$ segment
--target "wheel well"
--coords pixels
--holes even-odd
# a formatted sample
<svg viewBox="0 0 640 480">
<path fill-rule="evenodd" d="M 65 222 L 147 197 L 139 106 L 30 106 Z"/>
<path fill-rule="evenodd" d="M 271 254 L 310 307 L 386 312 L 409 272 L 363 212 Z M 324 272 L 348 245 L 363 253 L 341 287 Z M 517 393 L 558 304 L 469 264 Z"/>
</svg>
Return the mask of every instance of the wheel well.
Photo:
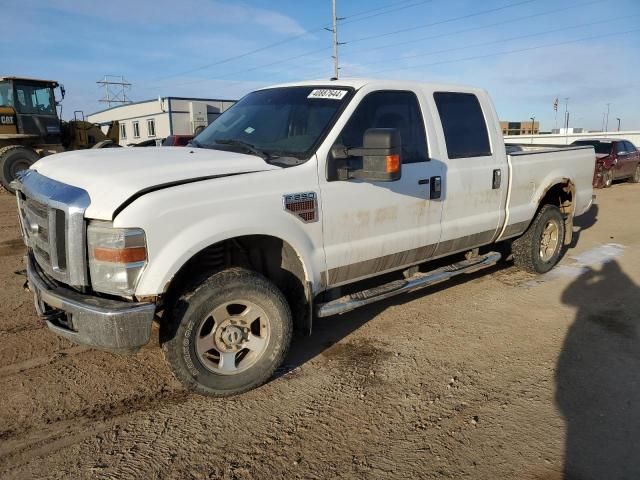
<svg viewBox="0 0 640 480">
<path fill-rule="evenodd" d="M 536 213 L 545 205 L 554 205 L 558 207 L 563 215 L 565 224 L 565 244 L 571 243 L 573 231 L 573 222 L 575 207 L 575 187 L 573 183 L 570 179 L 564 179 L 560 182 L 555 184 L 547 189 L 541 198 Z"/>
<path fill-rule="evenodd" d="M 309 331 L 311 319 L 310 312 L 311 293 L 308 287 L 303 263 L 293 247 L 285 241 L 276 237 L 264 235 L 248 235 L 225 240 L 204 248 L 185 263 L 172 279 L 164 295 L 163 303 L 166 307 L 171 304 L 183 293 L 201 282 L 213 273 L 228 267 L 242 267 L 258 272 L 270 280 L 282 291 L 290 306 L 296 330 Z"/>
</svg>

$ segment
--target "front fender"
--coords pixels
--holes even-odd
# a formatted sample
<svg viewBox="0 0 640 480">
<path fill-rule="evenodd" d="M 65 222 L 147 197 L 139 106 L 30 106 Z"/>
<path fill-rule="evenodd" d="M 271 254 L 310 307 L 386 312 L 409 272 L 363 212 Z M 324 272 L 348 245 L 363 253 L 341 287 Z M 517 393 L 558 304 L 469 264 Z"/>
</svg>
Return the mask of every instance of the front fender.
<svg viewBox="0 0 640 480">
<path fill-rule="evenodd" d="M 298 217 L 284 210 L 282 197 L 287 191 L 281 186 L 283 182 L 274 182 L 270 176 L 279 172 L 260 174 L 261 184 L 241 176 L 164 189 L 141 197 L 122 211 L 115 219 L 114 227 L 141 227 L 146 233 L 148 256 L 148 263 L 137 285 L 136 296 L 152 296 L 164 293 L 172 278 L 189 259 L 205 248 L 222 241 L 245 235 L 267 235 L 276 237 L 288 243 L 300 258 L 305 271 L 306 281 L 311 283 L 314 293 L 318 291 L 321 281 L 321 274 L 326 268 L 322 239 L 321 220 L 305 223 Z M 286 184 L 305 185 L 299 179 L 307 177 L 300 172 Z M 309 191 L 316 190 L 311 186 L 306 186 Z"/>
</svg>

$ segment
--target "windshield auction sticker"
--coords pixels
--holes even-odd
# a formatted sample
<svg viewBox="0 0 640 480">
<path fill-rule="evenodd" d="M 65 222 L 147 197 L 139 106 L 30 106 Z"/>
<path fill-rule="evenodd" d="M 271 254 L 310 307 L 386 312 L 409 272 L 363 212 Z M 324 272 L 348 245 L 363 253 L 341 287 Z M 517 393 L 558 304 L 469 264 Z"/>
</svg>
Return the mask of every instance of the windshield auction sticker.
<svg viewBox="0 0 640 480">
<path fill-rule="evenodd" d="M 341 100 L 347 94 L 347 90 L 329 89 L 313 89 L 307 98 L 314 99 L 328 99 Z"/>
</svg>

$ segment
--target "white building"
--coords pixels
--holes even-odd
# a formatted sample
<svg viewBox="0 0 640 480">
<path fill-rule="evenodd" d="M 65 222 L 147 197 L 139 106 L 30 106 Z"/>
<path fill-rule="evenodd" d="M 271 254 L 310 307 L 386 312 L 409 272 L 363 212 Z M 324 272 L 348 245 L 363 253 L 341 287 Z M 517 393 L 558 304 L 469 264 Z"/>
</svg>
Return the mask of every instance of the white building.
<svg viewBox="0 0 640 480">
<path fill-rule="evenodd" d="M 155 139 L 160 141 L 170 135 L 193 135 L 198 127 L 205 127 L 236 102 L 234 100 L 170 97 L 161 97 L 156 99 L 120 105 L 90 114 L 87 118 L 89 122 L 105 126 L 114 121 L 118 121 L 120 128 L 120 145 L 125 146 Z"/>
</svg>

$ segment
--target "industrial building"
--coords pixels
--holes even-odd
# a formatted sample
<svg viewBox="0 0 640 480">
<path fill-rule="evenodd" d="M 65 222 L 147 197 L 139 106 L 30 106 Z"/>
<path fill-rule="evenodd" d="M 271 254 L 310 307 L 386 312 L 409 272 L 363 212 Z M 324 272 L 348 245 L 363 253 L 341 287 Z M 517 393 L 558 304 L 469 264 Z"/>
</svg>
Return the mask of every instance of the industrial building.
<svg viewBox="0 0 640 480">
<path fill-rule="evenodd" d="M 116 106 L 90 114 L 87 118 L 89 122 L 105 126 L 114 121 L 118 121 L 120 130 L 120 145 L 125 146 L 155 139 L 160 141 L 170 135 L 191 135 L 206 126 L 236 102 L 233 100 L 174 97 L 162 97 L 155 99 L 130 103 Z"/>
<path fill-rule="evenodd" d="M 539 122 L 530 120 L 515 122 L 509 121 L 500 121 L 500 124 L 503 135 L 527 135 L 534 134 L 534 135 L 539 133 Z"/>
</svg>

